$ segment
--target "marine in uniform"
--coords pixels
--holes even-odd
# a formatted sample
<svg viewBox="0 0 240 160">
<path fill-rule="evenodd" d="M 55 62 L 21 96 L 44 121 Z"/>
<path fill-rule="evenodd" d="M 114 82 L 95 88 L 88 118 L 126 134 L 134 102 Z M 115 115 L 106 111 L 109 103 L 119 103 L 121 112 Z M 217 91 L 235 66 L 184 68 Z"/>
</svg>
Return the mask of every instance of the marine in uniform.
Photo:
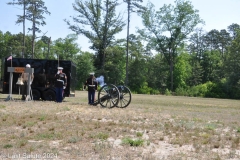
<svg viewBox="0 0 240 160">
<path fill-rule="evenodd" d="M 97 82 L 94 76 L 94 73 L 90 73 L 90 77 L 86 80 L 84 87 L 85 89 L 87 85 L 88 91 L 88 103 L 89 105 L 93 105 L 94 104 L 95 96 L 95 92 L 97 89 Z"/>
<path fill-rule="evenodd" d="M 61 71 L 63 71 L 63 67 L 58 67 L 58 71 L 56 75 L 55 76 L 55 81 L 56 97 L 56 101 L 57 103 L 61 103 L 63 99 L 64 88 L 65 89 L 67 85 L 67 78 L 66 74 Z"/>
</svg>

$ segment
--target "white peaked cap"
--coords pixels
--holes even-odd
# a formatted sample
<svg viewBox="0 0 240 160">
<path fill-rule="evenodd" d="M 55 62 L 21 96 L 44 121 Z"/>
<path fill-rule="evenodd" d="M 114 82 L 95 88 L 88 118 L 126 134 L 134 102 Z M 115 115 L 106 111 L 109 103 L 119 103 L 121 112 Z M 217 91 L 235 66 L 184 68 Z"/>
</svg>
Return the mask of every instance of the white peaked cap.
<svg viewBox="0 0 240 160">
<path fill-rule="evenodd" d="M 59 70 L 63 70 L 63 67 L 58 67 L 57 69 Z"/>
</svg>

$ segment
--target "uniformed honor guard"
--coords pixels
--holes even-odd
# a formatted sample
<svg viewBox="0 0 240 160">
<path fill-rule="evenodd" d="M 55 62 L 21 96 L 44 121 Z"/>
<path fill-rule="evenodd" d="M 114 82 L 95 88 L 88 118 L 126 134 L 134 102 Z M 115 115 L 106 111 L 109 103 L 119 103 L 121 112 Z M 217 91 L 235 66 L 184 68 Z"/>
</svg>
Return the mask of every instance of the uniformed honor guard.
<svg viewBox="0 0 240 160">
<path fill-rule="evenodd" d="M 67 77 L 65 73 L 63 73 L 63 67 L 58 67 L 58 71 L 56 75 L 55 76 L 56 81 L 55 81 L 56 97 L 56 101 L 57 103 L 61 103 L 63 99 L 64 88 L 65 89 L 67 85 Z"/>
<path fill-rule="evenodd" d="M 88 103 L 89 105 L 93 105 L 94 104 L 95 96 L 95 92 L 97 89 L 97 82 L 94 76 L 94 73 L 93 72 L 88 75 L 90 75 L 88 79 L 87 79 L 84 86 L 85 89 L 87 85 L 88 91 Z"/>
</svg>

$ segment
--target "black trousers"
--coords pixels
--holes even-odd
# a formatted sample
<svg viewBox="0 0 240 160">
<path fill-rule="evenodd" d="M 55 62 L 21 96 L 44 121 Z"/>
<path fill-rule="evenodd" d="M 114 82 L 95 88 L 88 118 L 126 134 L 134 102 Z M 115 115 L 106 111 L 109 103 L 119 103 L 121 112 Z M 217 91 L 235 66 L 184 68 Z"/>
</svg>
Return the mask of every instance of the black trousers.
<svg viewBox="0 0 240 160">
<path fill-rule="evenodd" d="M 27 95 L 27 82 L 25 81 L 26 82 L 22 82 L 25 83 L 21 86 L 22 94 L 22 98 L 24 98 L 25 99 Z"/>
</svg>

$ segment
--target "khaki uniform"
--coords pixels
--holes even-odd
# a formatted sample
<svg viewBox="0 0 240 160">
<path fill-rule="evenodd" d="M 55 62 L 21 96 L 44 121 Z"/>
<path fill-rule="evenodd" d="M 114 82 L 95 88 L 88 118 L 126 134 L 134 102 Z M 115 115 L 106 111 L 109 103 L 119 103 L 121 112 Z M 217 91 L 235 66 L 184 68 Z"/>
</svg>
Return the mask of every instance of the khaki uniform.
<svg viewBox="0 0 240 160">
<path fill-rule="evenodd" d="M 21 77 L 22 77 L 24 85 L 22 85 L 22 100 L 25 100 L 27 95 L 27 91 L 28 79 L 29 73 L 22 73 Z M 31 86 L 34 77 L 33 73 L 30 77 L 31 78 L 30 80 L 30 84 Z"/>
</svg>

